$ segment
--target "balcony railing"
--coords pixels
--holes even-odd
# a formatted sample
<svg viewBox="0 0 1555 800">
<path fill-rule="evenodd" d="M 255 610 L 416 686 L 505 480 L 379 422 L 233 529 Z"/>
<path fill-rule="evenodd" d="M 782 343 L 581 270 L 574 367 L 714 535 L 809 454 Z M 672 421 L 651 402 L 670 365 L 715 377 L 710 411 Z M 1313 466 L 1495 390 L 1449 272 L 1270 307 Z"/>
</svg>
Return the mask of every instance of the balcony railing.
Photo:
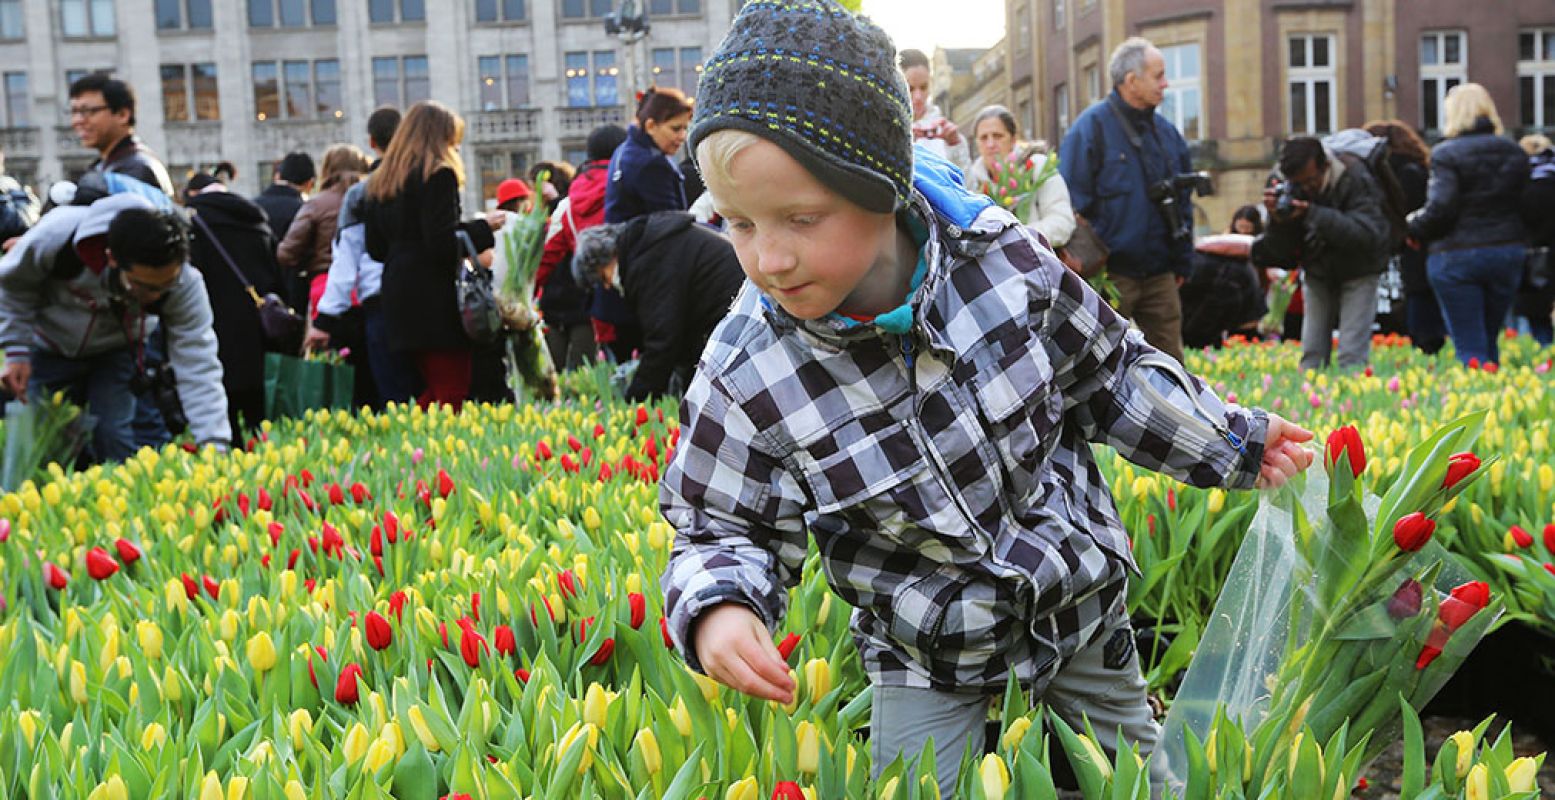
<svg viewBox="0 0 1555 800">
<path fill-rule="evenodd" d="M 474 113 L 469 117 L 470 140 L 475 143 L 488 143 L 521 140 L 537 140 L 541 138 L 540 109 L 530 108 L 505 110 L 483 111 Z"/>
<path fill-rule="evenodd" d="M 38 128 L 0 128 L 0 151 L 13 158 L 34 158 L 40 156 Z"/>
<path fill-rule="evenodd" d="M 252 158 L 263 160 L 268 159 L 279 161 L 285 154 L 296 151 L 312 153 L 317 159 L 325 148 L 334 143 L 355 141 L 345 120 L 277 120 L 258 123 L 253 126 Z"/>
<path fill-rule="evenodd" d="M 574 139 L 585 138 L 591 131 L 600 126 L 610 124 L 625 126 L 629 122 L 627 109 L 620 106 L 605 106 L 603 107 L 566 107 L 559 109 L 560 119 L 560 136 L 565 139 Z"/>
</svg>

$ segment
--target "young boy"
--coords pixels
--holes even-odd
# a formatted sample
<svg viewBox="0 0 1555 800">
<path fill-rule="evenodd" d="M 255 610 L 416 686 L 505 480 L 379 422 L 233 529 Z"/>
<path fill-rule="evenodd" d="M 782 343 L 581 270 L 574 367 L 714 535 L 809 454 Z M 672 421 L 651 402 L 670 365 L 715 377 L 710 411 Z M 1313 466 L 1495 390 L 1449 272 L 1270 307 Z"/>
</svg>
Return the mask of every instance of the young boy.
<svg viewBox="0 0 1555 800">
<path fill-rule="evenodd" d="M 943 161 L 913 161 L 910 102 L 886 34 L 827 0 L 755 0 L 746 5 L 702 76 L 690 143 L 749 280 L 703 355 L 683 406 L 680 447 L 661 485 L 661 508 L 678 533 L 664 582 L 671 635 L 691 667 L 752 696 L 786 703 L 796 688 L 771 641 L 814 535 L 830 585 L 856 609 L 851 626 L 875 692 L 870 741 L 877 774 L 899 754 L 912 759 L 932 736 L 942 794 L 950 797 L 964 748 L 980 753 L 989 701 L 1013 674 L 1070 721 L 1088 715 L 1106 745 L 1119 727 L 1148 753 L 1157 737 L 1124 608 L 1131 548 L 1088 444 L 1107 443 L 1136 463 L 1199 486 L 1274 486 L 1309 465 L 1308 432 L 1271 414 L 1229 405 L 1150 346 L 1010 214 L 968 194 Z"/>
</svg>

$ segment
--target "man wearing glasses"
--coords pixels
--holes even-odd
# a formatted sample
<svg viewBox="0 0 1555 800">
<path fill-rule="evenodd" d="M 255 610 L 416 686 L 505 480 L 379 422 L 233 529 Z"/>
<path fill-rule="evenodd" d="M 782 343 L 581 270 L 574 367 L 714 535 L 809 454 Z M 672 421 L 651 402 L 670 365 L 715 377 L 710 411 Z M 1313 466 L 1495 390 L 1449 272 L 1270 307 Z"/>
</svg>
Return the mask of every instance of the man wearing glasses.
<svg viewBox="0 0 1555 800">
<path fill-rule="evenodd" d="M 157 211 L 145 198 L 125 193 L 107 196 L 87 206 L 61 206 L 48 213 L 0 260 L 0 343 L 5 355 L 0 390 L 24 400 L 62 391 L 96 419 L 90 454 L 98 462 L 123 460 L 135 452 L 133 387 L 147 372 L 146 337 L 159 326 L 165 331 L 171 378 L 155 377 L 149 390 L 177 405 L 196 443 L 229 446 L 231 433 L 210 303 L 202 275 L 188 264 L 187 226 L 176 211 Z"/>
<path fill-rule="evenodd" d="M 103 72 L 96 72 L 76 80 L 70 87 L 69 117 L 72 128 L 84 146 L 98 151 L 100 156 L 90 169 L 123 174 L 159 188 L 170 197 L 175 191 L 166 169 L 156 156 L 134 133 L 136 100 L 133 89 L 126 83 Z"/>
</svg>

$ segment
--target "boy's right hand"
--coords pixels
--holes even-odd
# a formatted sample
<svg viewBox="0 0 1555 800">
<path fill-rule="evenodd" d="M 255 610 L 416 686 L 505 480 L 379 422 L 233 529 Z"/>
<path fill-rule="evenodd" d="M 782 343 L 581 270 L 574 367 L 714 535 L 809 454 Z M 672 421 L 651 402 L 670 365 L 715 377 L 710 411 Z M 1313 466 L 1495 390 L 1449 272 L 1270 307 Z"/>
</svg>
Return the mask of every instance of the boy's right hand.
<svg viewBox="0 0 1555 800">
<path fill-rule="evenodd" d="M 752 610 L 743 604 L 730 602 L 717 605 L 703 613 L 692 628 L 693 648 L 706 674 L 721 683 L 747 695 L 784 704 L 791 703 L 797 687 L 762 621 Z"/>
</svg>

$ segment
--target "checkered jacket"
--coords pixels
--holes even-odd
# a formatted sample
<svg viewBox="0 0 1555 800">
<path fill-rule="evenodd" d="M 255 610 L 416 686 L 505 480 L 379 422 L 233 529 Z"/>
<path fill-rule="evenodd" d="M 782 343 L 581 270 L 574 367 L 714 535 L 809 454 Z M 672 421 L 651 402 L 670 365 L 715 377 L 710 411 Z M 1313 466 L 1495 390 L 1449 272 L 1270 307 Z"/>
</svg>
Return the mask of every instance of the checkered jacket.
<svg viewBox="0 0 1555 800">
<path fill-rule="evenodd" d="M 747 283 L 709 343 L 683 404 L 680 445 L 661 483 L 661 512 L 678 533 L 663 582 L 672 638 L 692 668 L 701 669 L 687 636 L 693 623 L 708 607 L 730 601 L 748 604 L 771 628 L 780 623 L 813 534 L 830 585 L 857 610 L 851 624 L 869 675 L 879 685 L 949 688 L 1001 688 L 1013 668 L 1021 681 L 1040 682 L 1120 619 L 1131 558 L 1129 542 L 1088 443 L 1106 443 L 1141 466 L 1198 486 L 1252 487 L 1259 471 L 1267 415 L 1222 403 L 1209 388 L 1157 351 L 1005 211 L 993 206 L 964 229 L 936 214 L 916 191 L 910 211 L 928 224 L 927 273 L 913 300 L 915 324 L 905 337 L 824 320 L 797 321 Z"/>
</svg>

